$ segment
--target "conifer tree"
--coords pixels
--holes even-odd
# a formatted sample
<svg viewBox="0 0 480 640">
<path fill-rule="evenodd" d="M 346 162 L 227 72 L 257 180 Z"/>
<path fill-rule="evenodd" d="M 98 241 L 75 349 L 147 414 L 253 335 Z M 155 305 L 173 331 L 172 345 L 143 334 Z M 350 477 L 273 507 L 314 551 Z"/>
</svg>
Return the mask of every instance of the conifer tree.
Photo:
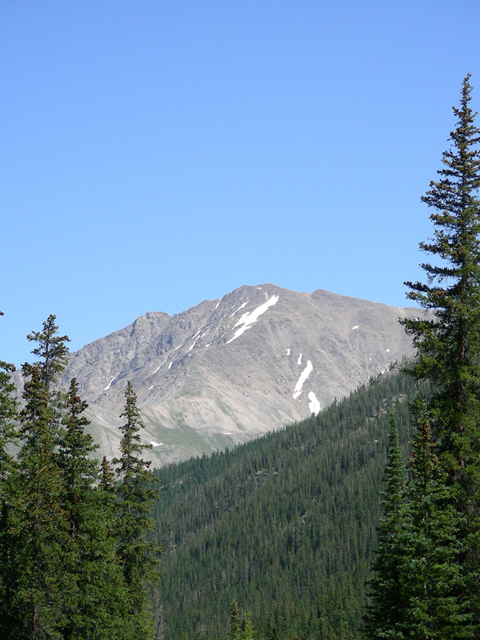
<svg viewBox="0 0 480 640">
<path fill-rule="evenodd" d="M 84 494 L 91 492 L 99 477 L 98 464 L 91 456 L 98 448 L 90 434 L 85 433 L 85 428 L 91 423 L 84 414 L 88 404 L 81 400 L 78 394 L 78 384 L 75 378 L 72 378 L 67 396 L 66 405 L 66 412 L 62 419 L 63 429 L 59 438 L 58 463 L 63 472 L 65 487 L 65 498 L 69 511 L 73 537 L 75 537 L 74 531 L 80 527 L 81 514 L 77 512 L 76 505 L 81 504 Z"/>
<path fill-rule="evenodd" d="M 25 406 L 20 414 L 20 438 L 24 441 L 18 456 L 19 472 L 15 487 L 9 493 L 14 507 L 9 514 L 7 535 L 8 556 L 4 563 L 5 576 L 8 581 L 8 589 L 5 595 L 6 613 L 0 624 L 5 637 L 23 639 L 62 638 L 60 630 L 66 623 L 70 599 L 75 593 L 75 583 L 72 577 L 72 557 L 69 543 L 67 514 L 62 506 L 63 478 L 56 460 L 55 448 L 57 432 L 53 423 L 53 414 L 48 401 L 48 395 L 38 366 L 27 367 L 29 376 L 24 389 Z"/>
<path fill-rule="evenodd" d="M 460 560 L 462 546 L 456 535 L 461 529 L 460 516 L 451 499 L 451 488 L 445 484 L 446 474 L 440 470 L 437 457 L 433 451 L 435 444 L 431 439 L 428 411 L 422 401 L 417 400 L 414 407 L 417 425 L 409 467 L 413 474 L 409 486 L 410 515 L 409 532 L 404 570 L 405 593 L 409 596 L 403 624 L 405 636 L 414 640 L 459 639 L 472 637 L 472 616 L 470 603 L 459 597 L 466 585 Z"/>
<path fill-rule="evenodd" d="M 30 334 L 27 339 L 40 343 L 32 352 L 40 359 L 36 365 L 24 364 L 21 371 L 26 381 L 23 395 L 25 405 L 19 416 L 20 427 L 18 434 L 22 445 L 13 469 L 6 483 L 6 502 L 2 514 L 2 556 L 1 571 L 3 583 L 7 585 L 3 595 L 0 628 L 5 637 L 28 638 L 61 637 L 61 627 L 65 625 L 76 591 L 72 560 L 73 556 L 68 533 L 68 517 L 63 504 L 64 486 L 62 472 L 58 464 L 56 449 L 59 433 L 59 394 L 50 388 L 65 365 L 67 351 L 65 343 L 69 338 L 56 336 L 55 316 L 50 316 L 43 325 L 43 331 Z"/>
<path fill-rule="evenodd" d="M 39 345 L 31 351 L 38 359 L 36 363 L 41 373 L 41 379 L 47 390 L 50 391 L 51 386 L 57 379 L 60 373 L 64 372 L 68 359 L 68 349 L 66 342 L 71 341 L 67 335 L 61 336 L 58 335 L 58 326 L 55 324 L 56 316 L 51 314 L 43 324 L 42 331 L 35 331 L 26 336 L 30 342 L 35 342 Z"/>
<path fill-rule="evenodd" d="M 243 619 L 240 625 L 238 636 L 239 640 L 253 640 L 254 634 L 254 630 L 253 625 L 251 619 L 251 615 L 248 610 L 245 614 Z"/>
<path fill-rule="evenodd" d="M 434 392 L 428 403 L 435 453 L 438 457 L 440 471 L 444 472 L 451 503 L 457 512 L 459 530 L 456 535 L 462 550 L 459 560 L 465 580 L 456 594 L 459 604 L 468 603 L 475 614 L 472 633 L 480 633 L 480 580 L 478 576 L 480 517 L 477 493 L 480 482 L 480 201 L 480 131 L 475 125 L 475 114 L 471 108 L 471 87 L 468 74 L 463 82 L 460 107 L 453 110 L 458 122 L 450 137 L 452 145 L 442 156 L 443 168 L 438 171 L 439 179 L 430 183 L 430 188 L 421 200 L 434 210 L 430 217 L 434 226 L 433 240 L 420 243 L 421 250 L 434 256 L 433 264 L 421 264 L 428 282 L 406 282 L 410 289 L 408 297 L 432 313 L 421 318 L 404 320 L 404 324 L 418 350 L 418 359 L 410 370 L 415 379 L 433 382 Z"/>
<path fill-rule="evenodd" d="M 16 440 L 17 431 L 14 420 L 17 415 L 17 404 L 13 394 L 15 387 L 11 380 L 10 373 L 14 370 L 14 366 L 0 361 L 0 634 L 2 627 L 2 621 L 5 621 L 8 615 L 8 594 L 9 590 L 8 563 L 9 549 L 7 531 L 11 506 L 11 488 L 14 484 L 16 468 L 15 460 L 8 450 L 8 446 Z"/>
<path fill-rule="evenodd" d="M 101 473 L 99 487 L 102 491 L 109 493 L 114 491 L 117 485 L 114 472 L 106 456 L 103 456 L 101 464 Z"/>
<path fill-rule="evenodd" d="M 238 606 L 236 601 L 233 601 L 231 606 L 230 627 L 230 640 L 238 640 L 239 628 L 240 621 L 239 620 L 239 611 Z"/>
<path fill-rule="evenodd" d="M 267 633 L 266 640 L 280 640 L 280 637 L 278 628 L 273 621 L 269 621 L 269 623 L 267 627 Z"/>
<path fill-rule="evenodd" d="M 17 403 L 13 394 L 15 390 L 15 386 L 11 379 L 11 373 L 16 369 L 13 365 L 0 361 L 0 498 L 3 494 L 3 484 L 6 480 L 14 464 L 13 458 L 8 452 L 8 446 L 16 440 L 17 432 L 15 424 L 15 419 L 17 415 Z"/>
<path fill-rule="evenodd" d="M 98 447 L 84 430 L 90 423 L 84 414 L 87 404 L 78 397 L 78 382 L 72 378 L 66 400 L 66 412 L 62 420 L 65 429 L 60 433 L 58 457 L 58 464 L 63 473 L 64 489 L 62 503 L 68 517 L 70 544 L 74 557 L 73 575 L 76 585 L 76 600 L 71 602 L 67 624 L 62 631 L 64 639 L 88 638 L 92 640 L 107 640 L 112 637 L 122 639 L 127 630 L 125 619 L 127 613 L 126 590 L 120 565 L 115 553 L 115 540 L 111 533 L 114 522 L 113 508 L 104 500 L 102 490 L 96 486 L 99 480 L 98 462 L 90 456 Z"/>
<path fill-rule="evenodd" d="M 140 430 L 143 426 L 137 406 L 136 395 L 129 380 L 125 394 L 125 409 L 121 416 L 125 421 L 121 427 L 122 437 L 120 446 L 121 457 L 113 460 L 120 482 L 117 492 L 119 501 L 116 533 L 118 540 L 117 554 L 123 568 L 123 573 L 129 593 L 130 612 L 136 625 L 136 640 L 151 638 L 153 634 L 153 623 L 151 613 L 148 609 L 148 587 L 158 576 L 158 555 L 160 551 L 154 539 L 147 540 L 147 533 L 155 528 L 150 514 L 158 494 L 149 486 L 158 480 L 149 469 L 150 463 L 140 457 L 143 450 L 150 449 L 151 445 L 141 445 Z"/>
<path fill-rule="evenodd" d="M 405 500 L 406 482 L 405 468 L 401 457 L 395 416 L 392 411 L 390 422 L 390 444 L 387 456 L 382 504 L 383 514 L 378 527 L 379 544 L 372 567 L 374 576 L 370 582 L 370 600 L 365 621 L 366 637 L 372 640 L 384 638 L 399 639 L 404 638 L 403 631 L 408 598 L 404 587 L 407 538 L 409 523 L 408 507 Z"/>
</svg>

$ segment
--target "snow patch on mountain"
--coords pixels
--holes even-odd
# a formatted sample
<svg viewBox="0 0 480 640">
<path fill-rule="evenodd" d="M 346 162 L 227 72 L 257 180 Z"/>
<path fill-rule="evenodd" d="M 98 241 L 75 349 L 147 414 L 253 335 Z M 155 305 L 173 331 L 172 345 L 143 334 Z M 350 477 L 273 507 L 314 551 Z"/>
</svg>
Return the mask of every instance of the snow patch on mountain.
<svg viewBox="0 0 480 640">
<path fill-rule="evenodd" d="M 234 329 L 240 327 L 235 333 L 235 335 L 225 344 L 228 344 L 242 335 L 247 329 L 251 328 L 251 325 L 257 321 L 259 317 L 267 311 L 269 307 L 274 306 L 278 302 L 279 296 L 275 295 L 268 300 L 253 311 L 244 313 L 238 322 L 235 324 Z"/>
<path fill-rule="evenodd" d="M 316 397 L 315 393 L 311 391 L 311 392 L 308 393 L 308 397 L 310 401 L 309 404 L 309 408 L 310 412 L 315 414 L 316 415 L 320 412 L 321 408 L 320 402 L 319 401 Z"/>
<path fill-rule="evenodd" d="M 245 302 L 228 317 L 231 318 L 236 314 L 236 313 L 247 305 L 248 301 L 248 300 Z"/>
<path fill-rule="evenodd" d="M 200 338 L 200 337 L 198 334 L 197 337 L 196 336 L 193 343 L 188 350 L 189 353 L 194 347 L 196 343 Z"/>
<path fill-rule="evenodd" d="M 296 384 L 294 389 L 293 398 L 296 399 L 302 394 L 302 388 L 304 383 L 307 379 L 313 369 L 313 366 L 310 360 L 308 360 L 307 365 L 300 376 Z"/>
<path fill-rule="evenodd" d="M 111 386 L 111 385 L 116 378 L 118 376 L 114 376 L 109 383 L 104 389 L 104 391 L 107 391 Z"/>
</svg>

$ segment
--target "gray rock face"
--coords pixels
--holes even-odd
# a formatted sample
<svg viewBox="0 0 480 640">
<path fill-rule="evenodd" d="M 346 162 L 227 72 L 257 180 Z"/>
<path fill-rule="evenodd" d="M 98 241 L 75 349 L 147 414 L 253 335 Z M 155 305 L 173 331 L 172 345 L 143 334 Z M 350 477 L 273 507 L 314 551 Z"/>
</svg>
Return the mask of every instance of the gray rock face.
<svg viewBox="0 0 480 640">
<path fill-rule="evenodd" d="M 412 353 L 411 341 L 397 319 L 420 314 L 418 309 L 396 308 L 318 290 L 311 294 L 294 292 L 268 284 L 259 286 L 243 286 L 215 301 L 206 301 L 172 318 L 163 312 L 152 312 L 138 318 L 132 325 L 87 345 L 72 355 L 64 382 L 75 376 L 79 383 L 81 396 L 89 402 L 88 415 L 92 422 L 91 431 L 101 447 L 101 455 L 118 455 L 120 415 L 123 409 L 125 388 L 129 379 L 133 384 L 146 428 L 142 435 L 145 443 L 153 443 L 153 449 L 145 454 L 157 466 L 240 443 L 304 418 L 346 395 L 371 377 L 389 368 L 390 363 Z"/>
</svg>

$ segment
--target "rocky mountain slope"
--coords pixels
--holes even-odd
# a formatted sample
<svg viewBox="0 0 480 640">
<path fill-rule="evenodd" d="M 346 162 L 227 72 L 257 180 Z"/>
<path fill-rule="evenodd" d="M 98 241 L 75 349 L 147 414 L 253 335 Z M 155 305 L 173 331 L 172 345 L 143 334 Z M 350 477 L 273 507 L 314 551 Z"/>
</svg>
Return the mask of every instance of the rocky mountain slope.
<svg viewBox="0 0 480 640">
<path fill-rule="evenodd" d="M 259 286 L 243 286 L 215 301 L 206 301 L 174 317 L 161 312 L 151 312 L 138 318 L 132 325 L 87 345 L 72 355 L 64 381 L 76 376 L 81 394 L 89 403 L 88 415 L 92 422 L 91 430 L 103 453 L 110 457 L 118 453 L 120 417 L 127 380 L 132 381 L 145 425 L 144 440 L 153 444 L 153 449 L 145 455 L 158 466 L 243 442 L 316 413 L 337 398 L 343 397 L 372 376 L 388 369 L 390 363 L 412 353 L 411 342 L 397 318 L 420 314 L 419 309 L 396 308 L 318 290 L 313 293 L 297 293 L 268 284 Z"/>
</svg>

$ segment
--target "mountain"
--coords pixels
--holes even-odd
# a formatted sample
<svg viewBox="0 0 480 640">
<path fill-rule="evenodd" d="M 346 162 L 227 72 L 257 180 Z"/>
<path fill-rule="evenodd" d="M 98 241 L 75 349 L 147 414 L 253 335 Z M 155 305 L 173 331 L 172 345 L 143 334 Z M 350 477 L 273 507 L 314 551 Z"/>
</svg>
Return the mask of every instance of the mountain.
<svg viewBox="0 0 480 640">
<path fill-rule="evenodd" d="M 409 406 L 418 393 L 418 387 L 410 377 L 393 370 L 364 385 L 346 399 L 333 404 L 318 415 L 230 450 L 166 466 L 156 471 L 160 484 L 160 495 L 155 507 L 156 536 L 164 549 L 159 592 L 163 612 L 165 640 L 183 640 L 206 637 L 216 640 L 227 639 L 231 603 L 236 600 L 242 612 L 249 608 L 260 638 L 278 638 L 282 640 L 352 640 L 361 638 L 362 617 L 366 602 L 365 580 L 377 541 L 376 533 L 388 442 L 390 409 L 394 407 L 405 459 L 411 432 Z M 272 623 L 277 627 L 278 635 L 272 632 Z M 422 384 L 423 394 L 429 389 Z"/>
<path fill-rule="evenodd" d="M 91 430 L 103 453 L 110 457 L 118 453 L 120 417 L 127 381 L 131 379 L 146 428 L 144 439 L 155 447 L 147 455 L 158 466 L 241 443 L 318 412 L 390 366 L 392 362 L 412 353 L 411 343 L 397 319 L 419 314 L 418 309 L 397 308 L 318 290 L 312 293 L 300 293 L 265 284 L 258 286 L 243 286 L 224 296 L 221 300 L 206 301 L 174 317 L 162 312 L 149 312 L 125 328 L 89 344 L 72 354 L 65 376 L 65 382 L 76 376 L 82 397 L 89 403 L 88 415 L 92 422 Z"/>
</svg>

